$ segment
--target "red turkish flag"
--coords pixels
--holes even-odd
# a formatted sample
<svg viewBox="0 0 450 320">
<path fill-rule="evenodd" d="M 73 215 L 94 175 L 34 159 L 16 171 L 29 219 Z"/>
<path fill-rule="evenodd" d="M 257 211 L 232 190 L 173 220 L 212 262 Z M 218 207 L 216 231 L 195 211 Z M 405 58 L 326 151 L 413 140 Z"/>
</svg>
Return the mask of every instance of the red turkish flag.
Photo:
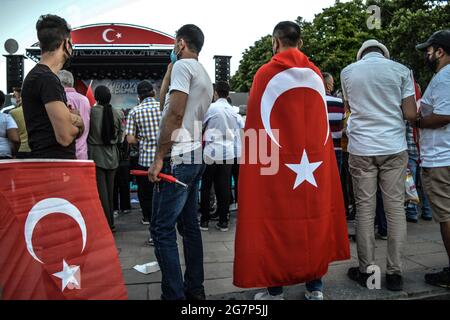
<svg viewBox="0 0 450 320">
<path fill-rule="evenodd" d="M 92 80 L 89 85 L 86 93 L 86 97 L 88 98 L 91 108 L 92 107 L 95 105 L 96 101 L 92 88 Z"/>
<path fill-rule="evenodd" d="M 0 259 L 0 285 L 3 299 L 35 300 L 60 299 L 126 299 L 127 295 L 118 258 L 118 253 L 98 196 L 95 175 L 95 164 L 90 161 L 59 161 L 36 160 L 14 161 L 0 161 Z"/>
<path fill-rule="evenodd" d="M 235 248 L 234 285 L 245 288 L 293 285 L 320 278 L 326 273 L 330 262 L 349 259 L 350 254 L 345 211 L 338 169 L 328 123 L 324 86 L 320 71 L 303 53 L 296 49 L 290 49 L 274 56 L 272 60 L 261 68 L 255 76 L 248 103 L 245 131 L 247 137 L 251 137 L 250 130 L 262 131 L 262 139 L 255 141 L 245 138 L 243 162 L 240 166 L 239 187 L 239 215 L 237 222 Z M 275 144 L 280 156 L 273 161 L 279 161 L 279 170 L 273 175 L 262 175 L 261 168 L 270 166 L 258 159 L 256 164 L 249 163 L 250 155 L 270 144 Z M 275 129 L 279 130 L 276 136 Z"/>
</svg>

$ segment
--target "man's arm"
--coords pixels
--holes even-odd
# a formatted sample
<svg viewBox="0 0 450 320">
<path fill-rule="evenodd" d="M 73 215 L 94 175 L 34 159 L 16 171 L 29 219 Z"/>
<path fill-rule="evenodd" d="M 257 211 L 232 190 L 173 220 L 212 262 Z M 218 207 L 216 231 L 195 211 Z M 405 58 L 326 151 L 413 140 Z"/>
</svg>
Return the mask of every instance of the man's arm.
<svg viewBox="0 0 450 320">
<path fill-rule="evenodd" d="M 408 121 L 413 127 L 417 118 L 417 106 L 416 102 L 415 97 L 414 95 L 411 96 L 406 98 L 402 100 L 402 104 L 401 109 L 402 107 L 403 115 L 404 119 Z"/>
<path fill-rule="evenodd" d="M 168 66 L 168 68 L 163 80 L 162 83 L 160 91 L 160 110 L 162 111 L 164 108 L 165 101 L 166 95 L 168 91 L 170 83 L 171 75 L 173 65 L 171 62 Z"/>
<path fill-rule="evenodd" d="M 433 113 L 433 114 L 430 115 L 423 118 L 419 118 L 417 122 L 417 127 L 424 129 L 436 129 L 441 128 L 449 124 L 450 124 L 450 115 L 437 115 Z"/>
<path fill-rule="evenodd" d="M 182 125 L 184 115 L 188 98 L 188 94 L 180 91 L 174 90 L 171 94 L 170 104 L 166 114 L 162 121 L 160 128 L 160 136 L 158 141 L 158 145 L 154 161 L 149 170 L 149 179 L 153 182 L 157 182 L 161 179 L 157 177 L 161 170 L 164 157 L 169 153 L 173 144 L 172 136 L 175 130 L 179 129 Z"/>
<path fill-rule="evenodd" d="M 55 133 L 56 139 L 59 144 L 65 147 L 69 146 L 74 140 L 77 136 L 81 135 L 84 127 L 83 122 L 80 116 L 71 113 L 64 103 L 60 101 L 54 101 L 46 104 L 45 103 L 45 107 Z"/>
<path fill-rule="evenodd" d="M 18 151 L 19 150 L 21 141 L 20 140 L 20 136 L 17 128 L 12 128 L 7 130 L 7 137 L 10 142 L 11 142 L 12 148 L 12 155 L 14 156 Z"/>
</svg>

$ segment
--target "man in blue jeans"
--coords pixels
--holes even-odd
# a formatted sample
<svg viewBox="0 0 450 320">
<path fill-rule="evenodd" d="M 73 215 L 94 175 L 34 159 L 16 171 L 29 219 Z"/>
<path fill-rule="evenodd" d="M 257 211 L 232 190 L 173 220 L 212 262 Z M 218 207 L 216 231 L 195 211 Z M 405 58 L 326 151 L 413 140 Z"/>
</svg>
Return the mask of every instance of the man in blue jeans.
<svg viewBox="0 0 450 320">
<path fill-rule="evenodd" d="M 210 79 L 205 69 L 198 61 L 198 55 L 202 48 L 204 41 L 204 34 L 196 25 L 185 25 L 177 31 L 174 51 L 169 93 L 166 97 L 160 128 L 160 132 L 155 159 L 148 172 L 150 181 L 155 183 L 153 198 L 153 213 L 151 223 L 151 232 L 154 242 L 156 255 L 162 274 L 162 300 L 200 300 L 205 299 L 202 238 L 197 215 L 198 209 L 198 193 L 199 183 L 204 170 L 202 159 L 202 139 L 201 135 L 204 116 L 211 103 L 213 94 L 213 87 Z M 176 224 L 183 239 L 183 245 L 186 269 L 183 277 L 180 264 L 177 243 Z M 170 174 L 188 185 L 187 188 L 161 181 L 158 173 Z"/>
</svg>

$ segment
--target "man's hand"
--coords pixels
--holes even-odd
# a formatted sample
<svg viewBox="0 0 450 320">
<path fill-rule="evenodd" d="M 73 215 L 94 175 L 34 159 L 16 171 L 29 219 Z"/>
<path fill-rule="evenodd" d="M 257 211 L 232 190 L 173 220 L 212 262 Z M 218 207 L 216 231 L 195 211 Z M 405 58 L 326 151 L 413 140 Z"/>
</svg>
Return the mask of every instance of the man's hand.
<svg viewBox="0 0 450 320">
<path fill-rule="evenodd" d="M 80 114 L 79 110 L 75 109 L 72 108 L 71 105 L 69 105 L 69 109 L 71 114 L 77 115 L 80 116 Z"/>
<path fill-rule="evenodd" d="M 155 158 L 155 160 L 150 167 L 148 171 L 148 176 L 149 180 L 153 183 L 158 182 L 161 180 L 158 176 L 161 171 L 163 167 L 163 160 L 159 158 Z"/>
</svg>

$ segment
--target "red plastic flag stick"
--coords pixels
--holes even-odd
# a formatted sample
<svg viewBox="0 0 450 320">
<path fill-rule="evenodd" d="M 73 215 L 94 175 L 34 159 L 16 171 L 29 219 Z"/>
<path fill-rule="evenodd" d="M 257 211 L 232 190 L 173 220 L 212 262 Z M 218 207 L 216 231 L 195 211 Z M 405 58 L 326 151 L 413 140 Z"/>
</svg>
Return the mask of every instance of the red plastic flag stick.
<svg viewBox="0 0 450 320">
<path fill-rule="evenodd" d="M 163 180 L 170 183 L 175 183 L 180 185 L 186 188 L 188 187 L 187 184 L 184 183 L 178 180 L 174 177 L 170 175 L 160 173 L 159 175 L 158 173 L 158 177 Z M 129 172 L 133 175 L 138 176 L 146 176 L 148 175 L 147 171 L 141 170 L 132 170 Z"/>
</svg>

